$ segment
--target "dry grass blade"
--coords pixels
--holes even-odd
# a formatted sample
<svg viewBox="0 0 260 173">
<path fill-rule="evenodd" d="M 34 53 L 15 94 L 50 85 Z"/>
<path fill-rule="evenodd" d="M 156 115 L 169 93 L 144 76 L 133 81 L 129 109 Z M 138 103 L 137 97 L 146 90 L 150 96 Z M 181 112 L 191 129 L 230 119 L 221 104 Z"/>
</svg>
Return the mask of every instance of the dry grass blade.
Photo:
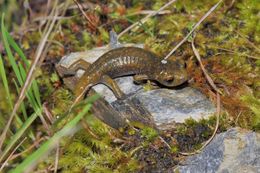
<svg viewBox="0 0 260 173">
<path fill-rule="evenodd" d="M 157 12 L 153 10 L 140 10 L 142 11 L 135 12 L 128 15 L 126 16 L 130 17 L 128 16 L 142 15 L 146 15 L 151 14 Z M 159 15 L 161 15 L 173 13 L 169 10 L 164 10 L 156 13 Z"/>
<path fill-rule="evenodd" d="M 82 5 L 78 2 L 76 1 L 78 0 L 73 0 L 76 4 L 80 10 L 83 15 L 90 24 L 94 27 L 97 27 L 95 25 L 91 20 L 86 14 L 83 9 Z"/>
<path fill-rule="evenodd" d="M 184 42 L 188 40 L 188 39 L 198 26 L 213 12 L 219 5 L 222 1 L 223 0 L 221 0 L 213 6 L 194 26 L 191 30 L 183 39 L 183 40 L 180 41 L 171 51 L 164 59 L 166 60 L 167 59 L 181 46 Z"/>
<path fill-rule="evenodd" d="M 50 121 L 51 125 L 54 121 L 54 117 L 51 112 L 47 106 L 47 102 L 46 102 L 44 103 L 43 104 L 43 112 L 44 112 L 46 117 L 49 123 Z"/>
<path fill-rule="evenodd" d="M 75 99 L 70 107 L 69 112 L 71 112 L 72 108 L 78 103 L 81 101 L 84 96 L 85 93 L 86 95 L 86 92 L 94 85 L 92 83 L 87 86 L 85 88 L 80 94 L 80 95 L 75 98 L 77 99 Z"/>
<path fill-rule="evenodd" d="M 54 171 L 52 172 L 57 173 L 58 168 L 59 156 L 59 144 L 58 142 L 57 146 L 55 158 Z"/>
<path fill-rule="evenodd" d="M 217 120 L 216 118 L 216 123 L 214 131 L 211 137 L 205 142 L 201 148 L 193 152 L 187 153 L 181 152 L 180 154 L 188 156 L 188 155 L 192 155 L 200 153 L 208 144 L 212 141 L 216 134 L 219 126 L 220 112 L 220 94 L 218 93 L 216 94 L 217 100 L 217 109 L 216 116 Z"/>
<path fill-rule="evenodd" d="M 8 157 L 2 165 L 0 169 L 0 173 L 2 171 L 5 166 L 5 164 L 6 166 L 8 162 L 12 157 L 13 155 L 16 151 L 23 143 L 27 138 L 25 137 L 14 149 L 10 154 Z"/>
<path fill-rule="evenodd" d="M 244 39 L 254 48 L 258 51 L 259 54 L 260 52 L 260 48 L 258 47 L 245 36 L 241 33 L 235 30 L 234 30 L 238 35 Z"/>
<path fill-rule="evenodd" d="M 13 160 L 22 155 L 30 151 L 35 148 L 37 148 L 37 146 L 43 141 L 47 139 L 44 137 L 41 138 L 36 140 L 35 140 L 33 144 L 21 152 L 13 155 L 9 160 Z"/>
<path fill-rule="evenodd" d="M 157 14 L 162 11 L 170 5 L 176 1 L 178 0 L 172 0 L 170 1 L 163 6 L 158 10 L 157 11 L 153 11 L 153 12 L 149 14 L 140 21 L 137 22 L 131 25 L 120 33 L 118 36 L 119 39 L 121 36 L 129 31 L 135 27 L 141 24 L 145 23 L 148 19 L 149 18 Z"/>
<path fill-rule="evenodd" d="M 167 147 L 167 148 L 171 150 L 171 147 L 160 135 L 159 138 Z"/>
<path fill-rule="evenodd" d="M 7 131 L 9 128 L 14 117 L 22 102 L 25 97 L 27 91 L 32 82 L 33 78 L 33 75 L 39 61 L 41 57 L 41 54 L 45 46 L 47 40 L 54 26 L 56 19 L 56 18 L 58 15 L 58 11 L 56 8 L 54 18 L 47 31 L 43 38 L 42 38 L 40 43 L 37 49 L 36 54 L 36 55 L 28 73 L 26 80 L 22 88 L 17 101 L 13 109 L 9 119 L 6 126 L 1 135 L 0 140 L 0 150 L 2 146 L 6 136 Z"/>
<path fill-rule="evenodd" d="M 230 54 L 236 54 L 240 56 L 245 56 L 245 57 L 253 59 L 260 60 L 260 57 L 257 57 L 242 53 L 241 53 L 231 50 L 224 48 L 216 48 L 219 50 L 225 51 Z"/>
<path fill-rule="evenodd" d="M 194 40 L 193 38 L 192 43 L 192 48 L 195 55 L 199 63 L 204 75 L 205 75 L 206 78 L 208 82 L 213 89 L 219 93 L 221 93 L 214 83 L 212 79 L 208 74 L 207 71 L 202 63 L 201 58 L 196 48 L 195 49 Z"/>
<path fill-rule="evenodd" d="M 179 154 L 186 155 L 191 155 L 196 154 L 202 151 L 213 139 L 216 134 L 217 131 L 219 126 L 220 112 L 220 97 L 219 90 L 211 78 L 208 74 L 204 66 L 201 61 L 201 58 L 196 48 L 195 49 L 194 40 L 193 38 L 192 43 L 192 48 L 194 53 L 196 57 L 199 62 L 201 68 L 207 80 L 211 87 L 215 90 L 216 94 L 217 106 L 216 119 L 216 123 L 214 131 L 211 137 L 204 143 L 202 147 L 194 152 L 188 153 L 181 153 Z"/>
<path fill-rule="evenodd" d="M 46 131 L 49 136 L 52 136 L 52 132 L 50 124 L 46 121 L 43 115 L 41 115 L 39 116 L 42 123 Z"/>
</svg>

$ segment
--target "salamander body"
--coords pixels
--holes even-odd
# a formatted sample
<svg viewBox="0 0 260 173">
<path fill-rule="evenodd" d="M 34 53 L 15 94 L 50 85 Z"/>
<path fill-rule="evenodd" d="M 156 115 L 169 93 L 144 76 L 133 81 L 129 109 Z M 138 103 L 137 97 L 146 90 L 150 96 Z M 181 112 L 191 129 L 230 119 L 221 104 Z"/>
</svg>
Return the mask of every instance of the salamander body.
<svg viewBox="0 0 260 173">
<path fill-rule="evenodd" d="M 114 49 L 104 54 L 96 61 L 90 65 L 82 60 L 77 62 L 72 65 L 75 70 L 82 68 L 86 71 L 78 81 L 74 89 L 75 96 L 81 100 L 84 94 L 93 86 L 99 83 L 102 83 L 108 86 L 113 92 L 118 99 L 124 98 L 124 94 L 117 85 L 113 79 L 118 77 L 130 75 L 134 75 L 134 80 L 139 81 L 148 80 L 155 81 L 167 87 L 172 87 L 177 86 L 183 83 L 187 80 L 187 73 L 185 67 L 185 63 L 180 60 L 170 61 L 172 60 L 163 60 L 152 53 L 143 49 L 135 47 L 123 47 Z"/>
</svg>

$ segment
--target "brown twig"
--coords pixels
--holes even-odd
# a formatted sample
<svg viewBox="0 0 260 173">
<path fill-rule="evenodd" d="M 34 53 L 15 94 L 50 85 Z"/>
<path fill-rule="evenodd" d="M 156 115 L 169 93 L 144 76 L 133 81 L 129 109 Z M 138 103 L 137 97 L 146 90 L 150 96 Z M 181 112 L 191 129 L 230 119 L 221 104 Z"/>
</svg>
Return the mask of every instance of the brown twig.
<svg viewBox="0 0 260 173">
<path fill-rule="evenodd" d="M 5 161 L 2 165 L 0 169 L 0 173 L 2 170 L 8 162 L 15 152 L 22 144 L 27 138 L 26 136 L 13 150 Z"/>
<path fill-rule="evenodd" d="M 214 83 L 214 82 L 210 76 L 208 75 L 207 71 L 202 63 L 201 58 L 196 48 L 195 49 L 194 40 L 193 38 L 191 45 L 192 43 L 192 48 L 195 55 L 197 59 L 204 74 L 208 82 L 213 89 L 219 93 L 221 93 Z"/>
<path fill-rule="evenodd" d="M 89 89 L 94 85 L 92 83 L 90 84 L 84 88 L 84 90 L 80 93 L 81 94 L 77 96 L 70 107 L 69 112 L 71 112 L 72 108 L 81 101 L 84 96 Z"/>
<path fill-rule="evenodd" d="M 176 1 L 178 0 L 172 0 L 170 1 L 163 6 L 159 9 L 158 10 L 153 12 L 149 14 L 140 21 L 137 22 L 131 25 L 120 33 L 118 36 L 118 39 L 124 34 L 126 33 L 135 27 L 146 22 L 149 18 L 157 14 L 162 11 L 170 5 Z"/>
<path fill-rule="evenodd" d="M 47 105 L 47 102 L 43 103 L 43 111 L 45 114 L 48 120 L 52 125 L 54 121 L 54 117 L 49 109 Z"/>
<path fill-rule="evenodd" d="M 43 125 L 46 130 L 48 135 L 51 136 L 52 136 L 52 131 L 50 126 L 48 122 L 47 124 L 47 122 L 42 114 L 40 115 L 39 116 L 41 121 Z"/>
<path fill-rule="evenodd" d="M 243 34 L 236 30 L 234 30 L 239 36 L 243 38 L 254 48 L 258 51 L 259 54 L 260 52 L 260 48 L 258 47 L 253 43 L 245 36 Z"/>
<path fill-rule="evenodd" d="M 49 20 L 53 20 L 53 16 L 49 16 L 43 17 L 45 16 L 39 16 L 41 17 L 37 17 L 32 20 L 34 22 L 43 21 L 47 20 L 45 21 Z M 61 16 L 57 16 L 56 20 L 61 20 L 70 19 L 78 16 L 81 15 L 80 13 L 79 15 L 67 16 L 68 17 Z"/>
<path fill-rule="evenodd" d="M 131 16 L 140 15 L 147 15 L 157 12 L 153 10 L 142 10 L 140 11 L 139 11 L 126 15 L 127 17 Z M 157 15 L 161 15 L 173 13 L 169 10 L 164 10 L 159 12 L 158 11 Z"/>
<path fill-rule="evenodd" d="M 251 55 L 241 53 L 231 50 L 224 48 L 217 48 L 217 49 L 225 51 L 230 54 L 236 54 L 240 56 L 244 56 L 250 58 L 259 60 L 260 58 L 260 57 L 256 57 Z"/>
<path fill-rule="evenodd" d="M 160 135 L 159 138 L 167 147 L 167 148 L 171 150 L 171 147 Z"/>
<path fill-rule="evenodd" d="M 57 173 L 58 168 L 59 156 L 59 144 L 58 142 L 57 146 L 55 158 L 54 171 L 52 172 Z"/>
<path fill-rule="evenodd" d="M 81 5 L 83 9 L 88 10 L 93 10 L 97 8 L 98 6 L 99 5 L 89 2 L 82 2 Z M 79 8 L 77 4 L 76 5 L 72 5 L 68 7 L 68 10 L 72 10 L 77 9 Z"/>
<path fill-rule="evenodd" d="M 176 45 L 164 59 L 165 60 L 169 58 L 184 42 L 188 40 L 188 39 L 198 26 L 213 12 L 219 5 L 223 0 L 219 0 L 218 3 L 217 3 L 204 15 L 202 17 L 194 26 L 188 34 Z"/>
<path fill-rule="evenodd" d="M 191 45 L 192 43 L 192 48 L 194 53 L 196 57 L 199 62 L 201 68 L 207 80 L 211 87 L 215 90 L 216 94 L 217 106 L 216 119 L 216 123 L 214 131 L 211 137 L 204 143 L 202 147 L 194 152 L 188 153 L 181 153 L 179 154 L 186 155 L 193 155 L 201 152 L 213 139 L 217 132 L 219 126 L 220 112 L 220 97 L 219 90 L 211 78 L 208 74 L 204 66 L 201 61 L 201 58 L 194 44 L 194 40 L 193 38 Z"/>
<path fill-rule="evenodd" d="M 44 137 L 43 137 L 35 141 L 34 142 L 34 143 L 25 150 L 12 156 L 10 159 L 11 160 L 13 160 L 27 152 L 34 148 L 35 146 L 40 145 L 38 144 L 46 138 Z"/>
<path fill-rule="evenodd" d="M 84 119 L 82 119 L 81 122 L 82 126 L 87 132 L 88 133 L 93 137 L 96 139 L 100 139 L 99 138 L 91 129 L 87 123 L 88 122 Z"/>
<path fill-rule="evenodd" d="M 86 19 L 92 26 L 92 27 L 96 27 L 96 26 L 86 14 L 82 6 L 79 2 L 76 1 L 78 0 L 73 0 L 76 4 L 80 10 L 83 15 Z"/>
</svg>

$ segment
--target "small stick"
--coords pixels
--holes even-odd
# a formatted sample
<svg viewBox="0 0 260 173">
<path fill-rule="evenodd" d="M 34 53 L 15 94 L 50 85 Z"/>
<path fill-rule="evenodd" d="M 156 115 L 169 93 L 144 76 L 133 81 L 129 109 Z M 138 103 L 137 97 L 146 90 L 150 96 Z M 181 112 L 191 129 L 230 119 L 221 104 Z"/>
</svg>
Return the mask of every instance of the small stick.
<svg viewBox="0 0 260 173">
<path fill-rule="evenodd" d="M 57 173 L 58 168 L 59 154 L 59 144 L 58 142 L 57 146 L 55 158 L 54 172 L 55 173 Z"/>
<path fill-rule="evenodd" d="M 160 140 L 166 145 L 168 149 L 171 149 L 171 146 L 160 136 L 159 135 Z"/>
<path fill-rule="evenodd" d="M 79 96 L 77 96 L 77 97 L 73 102 L 69 110 L 70 113 L 72 109 L 79 101 L 81 101 L 84 96 L 85 93 L 86 95 L 86 93 L 93 85 L 91 82 L 89 85 L 85 87 L 85 89 L 81 92 Z"/>
<path fill-rule="evenodd" d="M 127 16 L 130 17 L 128 16 L 142 15 L 146 15 L 156 12 L 153 10 L 143 10 L 141 11 L 135 12 L 131 14 L 125 15 Z M 169 10 L 165 10 L 157 13 L 159 15 L 169 14 L 172 12 Z"/>
<path fill-rule="evenodd" d="M 141 24 L 145 23 L 148 19 L 149 18 L 157 14 L 162 11 L 170 5 L 176 1 L 178 0 L 172 0 L 170 1 L 163 6 L 159 9 L 157 11 L 153 11 L 153 12 L 149 14 L 140 21 L 137 22 L 131 25 L 120 33 L 118 36 L 119 39 L 121 36 L 129 31 L 138 25 Z"/>
<path fill-rule="evenodd" d="M 2 170 L 5 166 L 5 164 L 6 166 L 8 162 L 15 152 L 22 144 L 27 138 L 26 136 L 14 149 L 10 154 L 3 164 L 2 165 L 0 169 L 0 173 Z"/>
<path fill-rule="evenodd" d="M 45 114 L 48 120 L 52 125 L 54 121 L 54 118 L 52 117 L 54 117 L 49 109 L 47 105 L 47 102 L 44 102 L 43 105 L 43 111 Z"/>
<path fill-rule="evenodd" d="M 191 30 L 186 36 L 187 37 L 182 38 L 184 39 L 180 41 L 171 51 L 164 59 L 165 60 L 169 58 L 182 44 L 186 41 L 195 30 L 210 14 L 217 8 L 222 1 L 223 0 L 221 0 L 216 4 L 201 18 Z"/>
<path fill-rule="evenodd" d="M 46 139 L 43 137 L 35 141 L 34 142 L 34 143 L 26 149 L 21 152 L 16 154 L 12 156 L 9 160 L 13 160 L 25 153 L 29 151 L 38 145 L 39 145 L 40 142 Z"/>
<path fill-rule="evenodd" d="M 251 55 L 241 53 L 231 50 L 224 48 L 217 48 L 217 49 L 225 51 L 230 54 L 236 54 L 240 56 L 244 56 L 249 58 L 254 59 L 260 60 L 260 57 L 256 57 Z"/>
<path fill-rule="evenodd" d="M 206 141 L 202 147 L 194 152 L 188 153 L 181 153 L 179 154 L 186 155 L 192 155 L 200 153 L 202 150 L 203 149 L 212 141 L 216 134 L 219 126 L 220 112 L 220 96 L 219 91 L 217 87 L 214 83 L 210 76 L 208 74 L 201 61 L 200 55 L 199 54 L 197 50 L 194 45 L 194 38 L 192 41 L 192 48 L 198 61 L 199 61 L 200 66 L 208 82 L 215 91 L 216 92 L 217 106 L 216 119 L 216 123 L 214 131 L 211 137 Z"/>
<path fill-rule="evenodd" d="M 87 122 L 85 119 L 82 119 L 81 122 L 82 126 L 90 135 L 96 139 L 100 140 L 98 136 L 92 131 Z"/>
<path fill-rule="evenodd" d="M 258 51 L 259 54 L 260 52 L 260 48 L 259 48 L 253 43 L 244 35 L 238 31 L 234 30 L 239 36 L 243 38 L 253 47 Z"/>
<path fill-rule="evenodd" d="M 83 9 L 82 5 L 78 2 L 76 1 L 78 0 L 72 0 L 75 2 L 82 13 L 83 15 L 90 24 L 94 27 L 97 27 L 95 25 L 91 20 L 86 14 Z"/>
<path fill-rule="evenodd" d="M 219 93 L 221 93 L 217 87 L 214 83 L 212 79 L 208 74 L 207 71 L 202 63 L 201 58 L 196 48 L 195 49 L 194 40 L 193 38 L 192 43 L 192 48 L 194 53 L 196 57 L 199 62 L 201 68 L 208 82 L 213 89 Z"/>
</svg>

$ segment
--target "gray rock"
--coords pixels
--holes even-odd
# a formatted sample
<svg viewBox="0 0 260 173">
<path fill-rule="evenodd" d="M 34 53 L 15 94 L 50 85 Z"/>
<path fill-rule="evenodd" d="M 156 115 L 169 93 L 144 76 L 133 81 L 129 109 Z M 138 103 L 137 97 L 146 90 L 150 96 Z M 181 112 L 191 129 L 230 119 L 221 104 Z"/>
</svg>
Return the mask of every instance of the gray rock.
<svg viewBox="0 0 260 173">
<path fill-rule="evenodd" d="M 224 133 L 218 134 L 208 146 L 199 154 L 192 156 L 188 157 L 183 166 L 180 166 L 174 171 L 182 173 L 260 173 L 260 134 L 250 131 L 243 130 L 239 128 L 233 128 Z"/>
<path fill-rule="evenodd" d="M 215 107 L 202 93 L 195 89 L 190 87 L 184 87 L 186 88 L 176 90 L 170 89 L 159 89 L 153 90 L 146 92 L 140 92 L 135 95 L 149 112 L 150 112 L 154 119 L 156 125 L 160 126 L 165 127 L 165 125 L 170 124 L 173 122 L 182 123 L 188 118 L 192 118 L 198 120 L 202 118 L 206 118 L 211 115 L 215 112 Z"/>
<path fill-rule="evenodd" d="M 132 77 L 124 77 L 116 79 L 116 81 L 121 89 L 129 96 L 128 101 L 134 98 L 139 100 L 142 105 L 148 110 L 152 116 L 156 125 L 161 129 L 166 128 L 174 123 L 182 123 L 188 118 L 192 118 L 198 120 L 202 118 L 206 118 L 212 115 L 216 110 L 214 106 L 202 93 L 195 89 L 190 87 L 186 87 L 178 90 L 162 88 L 149 91 L 144 91 L 141 85 L 137 85 L 133 83 Z M 112 104 L 116 101 L 116 99 L 112 92 L 105 86 L 100 84 L 94 87 L 97 92 L 104 96 L 105 100 Z"/>
</svg>

